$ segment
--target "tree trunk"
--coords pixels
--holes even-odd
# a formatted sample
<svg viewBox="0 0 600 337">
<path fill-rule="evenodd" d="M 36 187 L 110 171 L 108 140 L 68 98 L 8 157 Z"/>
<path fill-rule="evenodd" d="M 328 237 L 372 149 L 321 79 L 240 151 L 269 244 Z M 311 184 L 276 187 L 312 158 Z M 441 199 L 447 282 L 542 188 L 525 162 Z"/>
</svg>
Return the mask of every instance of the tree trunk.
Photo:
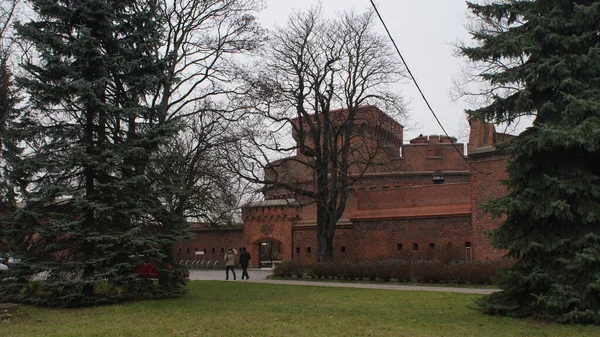
<svg viewBox="0 0 600 337">
<path fill-rule="evenodd" d="M 332 244 L 333 242 L 332 238 L 327 235 L 320 235 L 318 239 L 318 249 L 317 262 L 328 262 L 332 260 L 333 254 L 333 248 Z"/>
<path fill-rule="evenodd" d="M 94 267 L 88 262 L 94 260 L 94 251 L 93 244 L 84 239 L 83 246 L 83 259 L 82 263 L 84 263 L 83 273 L 82 277 L 85 282 L 93 278 L 94 274 Z M 95 109 L 89 107 L 86 113 L 86 122 L 84 140 L 86 147 L 86 154 L 91 157 L 94 145 L 93 142 Z M 94 196 L 95 188 L 94 184 L 95 178 L 94 167 L 89 162 L 89 158 L 86 158 L 84 164 L 85 186 L 85 197 L 90 203 Z M 95 226 L 94 212 L 91 210 L 88 204 L 85 214 L 85 219 L 83 222 L 86 231 L 91 231 Z M 83 294 L 89 297 L 93 296 L 93 290 L 94 288 L 92 283 L 86 282 L 83 287 Z"/>
<path fill-rule="evenodd" d="M 333 238 L 337 221 L 327 210 L 325 203 L 318 203 L 317 210 L 317 241 L 318 245 L 317 250 L 317 262 L 328 262 L 332 260 L 333 254 Z"/>
</svg>

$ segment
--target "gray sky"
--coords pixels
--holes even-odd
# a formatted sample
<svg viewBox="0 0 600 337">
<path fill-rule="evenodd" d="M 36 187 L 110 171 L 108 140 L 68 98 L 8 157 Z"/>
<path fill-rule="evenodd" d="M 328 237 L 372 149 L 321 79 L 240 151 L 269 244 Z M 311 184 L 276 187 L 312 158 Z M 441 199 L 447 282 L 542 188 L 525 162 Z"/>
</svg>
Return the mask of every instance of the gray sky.
<svg viewBox="0 0 600 337">
<path fill-rule="evenodd" d="M 466 103 L 462 101 L 453 101 L 450 97 L 453 77 L 458 76 L 461 66 L 465 64 L 464 60 L 454 55 L 453 43 L 457 41 L 467 41 L 471 38 L 464 27 L 467 22 L 467 9 L 465 0 L 376 0 L 376 4 L 407 63 L 448 134 L 459 138 L 465 134 L 466 122 L 464 111 Z M 405 131 L 405 142 L 421 134 L 444 134 L 411 81 L 399 85 L 405 97 L 409 100 L 410 117 L 416 125 L 415 129 Z M 267 8 L 259 14 L 262 25 L 269 30 L 275 25 L 284 26 L 292 10 L 307 8 L 318 3 L 318 0 L 267 0 Z M 360 13 L 371 8 L 370 0 L 321 0 L 324 14 L 329 16 L 346 9 L 354 9 Z M 378 20 L 376 25 L 378 32 L 386 33 Z"/>
</svg>

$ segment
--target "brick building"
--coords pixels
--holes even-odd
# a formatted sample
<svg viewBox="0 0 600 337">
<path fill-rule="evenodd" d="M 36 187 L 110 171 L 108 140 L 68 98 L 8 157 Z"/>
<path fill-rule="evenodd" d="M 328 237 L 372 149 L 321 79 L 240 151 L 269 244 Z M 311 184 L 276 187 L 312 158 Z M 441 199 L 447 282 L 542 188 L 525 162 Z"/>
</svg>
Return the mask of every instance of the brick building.
<svg viewBox="0 0 600 337">
<path fill-rule="evenodd" d="M 500 153 L 492 146 L 509 136 L 495 132 L 494 125 L 477 121 L 471 121 L 467 156 L 463 144 L 439 135 L 420 136 L 404 144 L 402 126 L 374 107 L 362 107 L 364 118 L 356 130 L 370 129 L 371 134 L 377 133 L 384 142 L 378 164 L 370 167 L 362 179 L 353 185 L 344 214 L 337 224 L 334 241 L 334 260 L 387 259 L 397 257 L 423 257 L 443 249 L 457 251 L 466 259 L 483 260 L 500 258 L 504 252 L 493 249 L 486 235 L 487 230 L 497 227 L 502 219 L 491 219 L 480 207 L 480 203 L 506 193 L 500 181 L 506 178 L 507 156 Z M 273 260 L 315 261 L 317 247 L 315 206 L 283 189 L 266 187 L 263 201 L 249 203 L 242 208 L 243 224 L 218 230 L 192 226 L 194 237 L 175 245 L 175 255 L 181 259 L 222 260 L 226 247 L 247 247 L 253 258 L 250 262 L 252 267 L 270 267 Z M 310 158 L 299 151 L 295 157 L 275 162 L 272 171 L 265 174 L 275 174 L 307 186 L 313 183 L 312 173 L 299 163 Z M 373 125 L 374 116 L 378 116 L 378 125 Z"/>
</svg>

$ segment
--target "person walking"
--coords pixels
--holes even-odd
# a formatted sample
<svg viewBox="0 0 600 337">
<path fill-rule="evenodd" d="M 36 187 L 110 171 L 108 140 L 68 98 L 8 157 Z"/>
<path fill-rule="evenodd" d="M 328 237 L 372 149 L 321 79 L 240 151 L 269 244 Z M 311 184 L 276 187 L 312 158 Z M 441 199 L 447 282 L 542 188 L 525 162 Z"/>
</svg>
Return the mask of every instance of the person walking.
<svg viewBox="0 0 600 337">
<path fill-rule="evenodd" d="M 228 248 L 227 252 L 224 257 L 225 264 L 226 268 L 226 277 L 225 281 L 229 279 L 229 271 L 231 270 L 233 276 L 233 280 L 236 280 L 236 275 L 234 267 L 235 267 L 235 258 L 237 254 L 236 250 L 232 248 Z"/>
<path fill-rule="evenodd" d="M 242 247 L 240 255 L 239 262 L 242 268 L 242 275 L 241 277 L 244 281 L 244 277 L 249 280 L 249 276 L 247 270 L 249 262 L 251 258 L 250 254 L 247 251 L 245 247 Z"/>
</svg>

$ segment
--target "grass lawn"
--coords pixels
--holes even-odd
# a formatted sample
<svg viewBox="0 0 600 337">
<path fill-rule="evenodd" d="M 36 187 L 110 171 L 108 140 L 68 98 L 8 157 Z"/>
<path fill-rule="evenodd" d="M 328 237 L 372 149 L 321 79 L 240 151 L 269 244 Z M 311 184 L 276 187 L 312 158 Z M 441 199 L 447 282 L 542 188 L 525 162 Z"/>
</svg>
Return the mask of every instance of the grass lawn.
<svg viewBox="0 0 600 337">
<path fill-rule="evenodd" d="M 24 307 L 9 321 L 0 321 L 0 336 L 109 336 L 245 336 L 392 336 L 396 337 L 473 336 L 562 336 L 600 336 L 600 327 L 586 326 L 569 326 L 486 316 L 471 308 L 479 295 L 430 292 L 381 290 L 262 284 L 255 283 L 212 281 L 191 281 L 189 285 L 189 294 L 184 298 L 131 303 L 119 305 L 81 309 L 55 309 Z"/>
</svg>

